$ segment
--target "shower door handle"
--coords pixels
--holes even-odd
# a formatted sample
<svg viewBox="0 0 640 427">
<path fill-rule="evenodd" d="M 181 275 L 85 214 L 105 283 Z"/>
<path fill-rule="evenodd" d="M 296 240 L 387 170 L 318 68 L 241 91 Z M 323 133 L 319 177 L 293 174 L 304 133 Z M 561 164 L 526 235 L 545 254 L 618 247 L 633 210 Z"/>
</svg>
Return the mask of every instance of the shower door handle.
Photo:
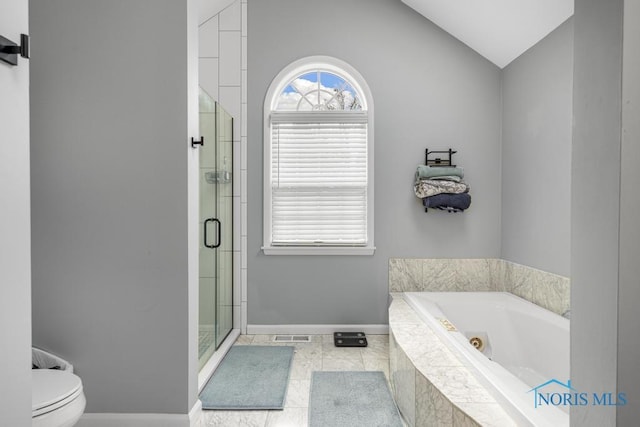
<svg viewBox="0 0 640 427">
<path fill-rule="evenodd" d="M 213 248 L 211 249 L 218 248 L 221 244 L 221 222 L 216 218 L 207 218 L 204 223 L 204 246 L 208 248 Z M 217 230 L 217 236 L 216 243 L 212 245 L 208 244 L 208 232 L 207 234 L 208 227 L 208 223 L 215 222 Z"/>
</svg>

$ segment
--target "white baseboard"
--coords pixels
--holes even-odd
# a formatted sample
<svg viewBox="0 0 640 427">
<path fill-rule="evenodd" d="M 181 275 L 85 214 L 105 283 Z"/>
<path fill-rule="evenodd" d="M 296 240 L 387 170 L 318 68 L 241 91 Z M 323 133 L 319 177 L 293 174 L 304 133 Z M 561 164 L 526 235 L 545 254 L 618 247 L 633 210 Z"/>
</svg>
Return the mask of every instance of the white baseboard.
<svg viewBox="0 0 640 427">
<path fill-rule="evenodd" d="M 344 332 L 355 331 L 373 335 L 382 334 L 388 334 L 389 329 L 387 324 L 375 325 L 349 324 L 332 324 L 328 325 L 247 325 L 247 334 L 251 335 L 292 334 L 310 334 L 308 335 L 332 334 L 340 331 Z"/>
<path fill-rule="evenodd" d="M 200 427 L 202 424 L 202 418 L 203 414 L 201 401 L 197 400 L 195 405 L 188 414 L 152 414 L 124 413 L 84 413 L 75 427 Z"/>
</svg>

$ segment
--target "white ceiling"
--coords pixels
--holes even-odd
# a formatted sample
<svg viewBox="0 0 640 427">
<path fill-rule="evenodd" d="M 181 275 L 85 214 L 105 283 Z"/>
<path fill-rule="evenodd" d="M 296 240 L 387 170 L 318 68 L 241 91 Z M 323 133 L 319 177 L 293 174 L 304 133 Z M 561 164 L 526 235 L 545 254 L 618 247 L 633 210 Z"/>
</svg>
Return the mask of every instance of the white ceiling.
<svg viewBox="0 0 640 427">
<path fill-rule="evenodd" d="M 501 68 L 504 67 L 551 32 L 572 15 L 574 10 L 574 0 L 401 0 L 406 4 Z"/>
</svg>

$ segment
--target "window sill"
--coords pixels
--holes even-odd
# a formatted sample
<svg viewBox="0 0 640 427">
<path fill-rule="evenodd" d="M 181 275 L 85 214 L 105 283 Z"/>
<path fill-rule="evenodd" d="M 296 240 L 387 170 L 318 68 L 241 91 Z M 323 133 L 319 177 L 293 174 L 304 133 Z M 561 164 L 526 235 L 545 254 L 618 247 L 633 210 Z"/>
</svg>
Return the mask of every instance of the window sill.
<svg viewBox="0 0 640 427">
<path fill-rule="evenodd" d="M 327 247 L 305 246 L 271 246 L 267 247 L 261 247 L 265 255 L 322 255 L 329 256 L 333 255 L 340 256 L 347 255 L 366 256 L 373 255 L 375 251 L 375 247 L 368 246 L 366 247 Z"/>
</svg>

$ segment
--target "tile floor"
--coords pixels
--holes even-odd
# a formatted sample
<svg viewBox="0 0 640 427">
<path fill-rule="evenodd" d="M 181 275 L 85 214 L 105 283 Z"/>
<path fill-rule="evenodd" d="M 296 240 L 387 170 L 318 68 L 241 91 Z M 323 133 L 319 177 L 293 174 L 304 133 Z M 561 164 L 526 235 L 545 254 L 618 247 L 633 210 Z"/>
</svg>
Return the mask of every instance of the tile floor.
<svg viewBox="0 0 640 427">
<path fill-rule="evenodd" d="M 273 343 L 273 335 L 241 335 L 234 345 L 290 345 L 296 348 L 291 370 L 284 411 L 217 411 L 205 410 L 203 419 L 205 427 L 304 427 L 308 425 L 308 410 L 311 373 L 315 371 L 335 371 L 339 370 L 360 371 L 371 371 L 376 370 L 383 371 L 389 381 L 389 344 L 388 335 L 367 335 L 368 347 L 364 348 L 344 347 L 339 348 L 334 346 L 333 335 L 313 335 L 311 343 Z"/>
</svg>

